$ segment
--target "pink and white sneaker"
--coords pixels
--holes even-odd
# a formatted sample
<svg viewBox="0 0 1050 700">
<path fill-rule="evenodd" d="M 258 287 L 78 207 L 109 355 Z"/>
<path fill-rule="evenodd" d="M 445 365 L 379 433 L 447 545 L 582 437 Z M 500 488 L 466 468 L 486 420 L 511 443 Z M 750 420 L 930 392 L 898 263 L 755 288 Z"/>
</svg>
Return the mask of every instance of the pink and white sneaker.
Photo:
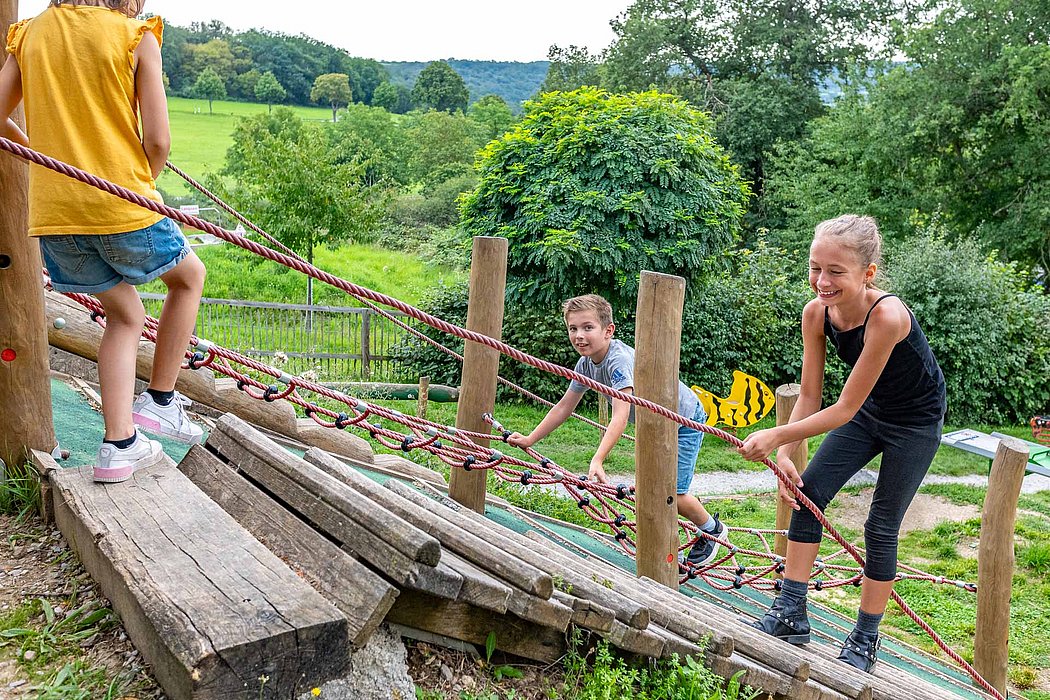
<svg viewBox="0 0 1050 700">
<path fill-rule="evenodd" d="M 133 405 L 133 422 L 147 432 L 168 437 L 183 443 L 200 444 L 204 429 L 191 421 L 186 414 L 185 407 L 191 404 L 190 400 L 176 392 L 170 404 L 163 406 L 157 404 L 147 390 L 138 396 Z"/>
<path fill-rule="evenodd" d="M 120 448 L 108 443 L 103 443 L 98 452 L 97 463 L 93 470 L 93 480 L 100 483 L 116 483 L 124 481 L 131 477 L 136 470 L 155 465 L 162 461 L 164 454 L 161 444 L 156 441 L 148 439 L 136 430 L 136 440 L 128 448 Z"/>
</svg>

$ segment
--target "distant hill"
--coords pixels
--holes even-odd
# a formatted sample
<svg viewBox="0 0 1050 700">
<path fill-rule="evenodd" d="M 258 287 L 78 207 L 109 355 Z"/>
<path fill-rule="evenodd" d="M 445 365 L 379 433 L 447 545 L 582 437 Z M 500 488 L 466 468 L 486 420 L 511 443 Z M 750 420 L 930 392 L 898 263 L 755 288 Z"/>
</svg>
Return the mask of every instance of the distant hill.
<svg viewBox="0 0 1050 700">
<path fill-rule="evenodd" d="M 496 94 L 502 97 L 515 112 L 520 111 L 521 102 L 534 96 L 545 79 L 549 61 L 517 62 L 447 59 L 452 68 L 463 78 L 470 92 L 470 103 L 487 94 Z M 412 88 L 418 75 L 428 62 L 380 62 L 389 72 L 391 82 Z"/>
</svg>

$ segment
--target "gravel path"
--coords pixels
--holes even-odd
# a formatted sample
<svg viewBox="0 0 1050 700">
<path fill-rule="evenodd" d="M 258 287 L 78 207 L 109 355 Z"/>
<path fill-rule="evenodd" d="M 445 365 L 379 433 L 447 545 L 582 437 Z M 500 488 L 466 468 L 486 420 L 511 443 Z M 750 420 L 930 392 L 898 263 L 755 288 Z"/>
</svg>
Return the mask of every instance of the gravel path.
<svg viewBox="0 0 1050 700">
<path fill-rule="evenodd" d="M 728 494 L 776 492 L 776 479 L 770 470 L 759 472 L 713 472 L 696 474 L 690 488 L 690 493 L 707 496 Z M 988 477 L 983 475 L 948 476 L 939 475 L 928 475 L 923 484 L 962 484 L 983 487 L 987 487 Z M 1050 489 L 1050 477 L 1033 474 L 1027 474 L 1022 483 L 1021 493 L 1033 493 Z M 850 480 L 849 485 L 874 485 L 878 473 L 870 470 L 863 470 Z M 610 483 L 633 485 L 635 480 L 633 475 L 610 475 Z"/>
</svg>

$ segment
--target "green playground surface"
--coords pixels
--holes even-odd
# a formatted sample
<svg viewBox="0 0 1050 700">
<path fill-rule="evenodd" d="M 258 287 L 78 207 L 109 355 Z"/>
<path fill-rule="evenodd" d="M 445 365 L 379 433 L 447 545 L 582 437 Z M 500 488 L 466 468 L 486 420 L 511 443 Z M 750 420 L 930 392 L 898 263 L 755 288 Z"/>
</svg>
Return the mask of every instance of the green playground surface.
<svg viewBox="0 0 1050 700">
<path fill-rule="evenodd" d="M 536 531 L 581 557 L 596 557 L 631 573 L 635 573 L 635 561 L 618 546 L 611 536 L 524 511 L 488 504 L 485 516 L 497 523 L 520 533 Z M 52 392 L 55 431 L 62 447 L 71 453 L 62 466 L 77 468 L 93 463 L 103 432 L 102 417 L 79 392 L 60 379 L 52 379 Z M 986 697 L 974 687 L 968 675 L 950 661 L 939 659 L 889 637 L 884 637 L 880 654 L 880 663 L 896 668 L 903 674 L 918 675 L 957 697 L 978 699 Z M 771 598 L 767 593 L 747 587 L 725 591 L 717 589 L 697 579 L 681 587 L 683 594 L 703 599 L 749 619 L 756 618 L 768 608 Z M 853 625 L 853 621 L 821 605 L 819 592 L 812 592 L 810 599 L 810 617 L 814 634 L 823 642 L 837 646 Z M 161 440 L 166 453 L 177 462 L 185 456 L 189 446 L 168 440 Z M 358 468 L 361 472 L 380 483 L 395 477 L 379 472 Z M 301 451 L 289 450 L 301 456 Z M 432 498 L 434 493 L 423 491 Z"/>
</svg>

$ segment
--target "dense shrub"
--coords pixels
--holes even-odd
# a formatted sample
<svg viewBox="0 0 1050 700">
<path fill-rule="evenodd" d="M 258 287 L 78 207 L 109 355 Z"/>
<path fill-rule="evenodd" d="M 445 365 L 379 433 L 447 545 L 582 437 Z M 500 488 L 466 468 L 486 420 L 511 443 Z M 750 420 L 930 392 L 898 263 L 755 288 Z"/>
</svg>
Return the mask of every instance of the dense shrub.
<svg viewBox="0 0 1050 700">
<path fill-rule="evenodd" d="M 891 254 L 888 267 L 893 289 L 907 302 L 922 325 L 946 378 L 950 421 L 957 424 L 1024 422 L 1050 405 L 1050 299 L 1024 276 L 1013 263 L 1005 263 L 983 253 L 972 239 L 949 244 L 943 227 L 935 222 L 901 245 Z"/>
</svg>

